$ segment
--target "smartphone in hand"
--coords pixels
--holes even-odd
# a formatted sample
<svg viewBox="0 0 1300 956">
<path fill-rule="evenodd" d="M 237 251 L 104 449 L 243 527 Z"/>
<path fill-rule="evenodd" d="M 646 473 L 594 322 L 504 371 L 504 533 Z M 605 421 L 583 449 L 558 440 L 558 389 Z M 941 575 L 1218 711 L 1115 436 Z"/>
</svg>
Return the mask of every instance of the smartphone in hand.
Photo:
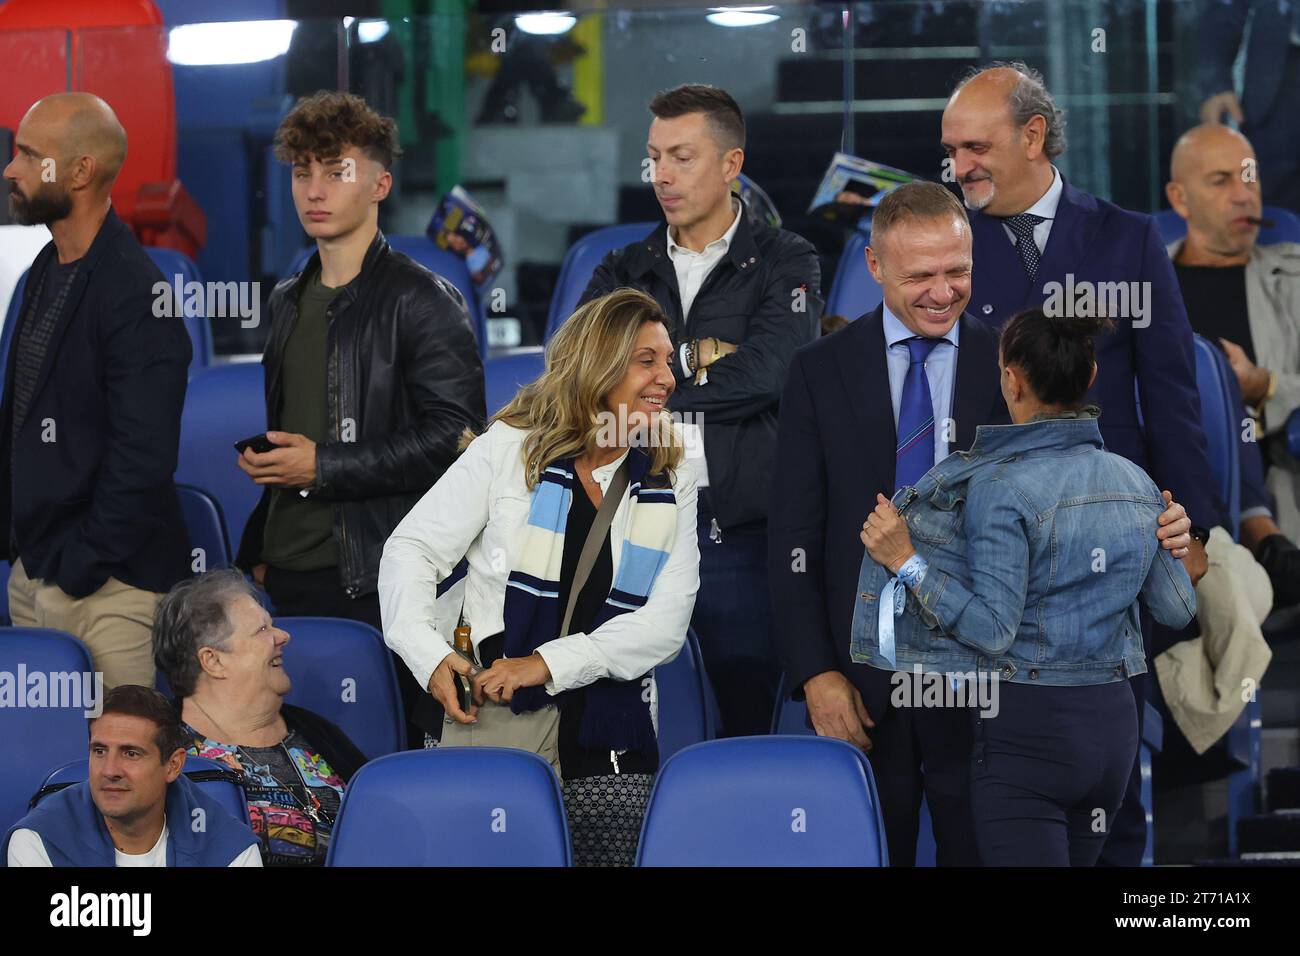
<svg viewBox="0 0 1300 956">
<path fill-rule="evenodd" d="M 280 447 L 271 442 L 264 433 L 243 439 L 235 443 L 234 447 L 238 453 L 242 455 L 245 449 L 250 448 L 256 453 L 263 454 Z"/>
</svg>

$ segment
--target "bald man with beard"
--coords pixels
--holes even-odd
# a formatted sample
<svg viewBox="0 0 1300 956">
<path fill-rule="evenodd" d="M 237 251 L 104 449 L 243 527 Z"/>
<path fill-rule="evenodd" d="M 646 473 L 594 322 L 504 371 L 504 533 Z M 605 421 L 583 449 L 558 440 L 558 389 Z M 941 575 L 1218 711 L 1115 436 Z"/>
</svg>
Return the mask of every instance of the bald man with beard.
<svg viewBox="0 0 1300 956">
<path fill-rule="evenodd" d="M 8 356 L 0 414 L 0 527 L 8 537 L 10 615 L 15 625 L 56 628 L 74 634 L 87 644 L 107 687 L 155 682 L 149 629 L 160 597 L 189 571 L 188 540 L 173 480 L 191 345 L 180 316 L 155 316 L 154 286 L 164 278 L 111 206 L 111 189 L 127 155 L 126 133 L 107 103 L 88 93 L 60 93 L 38 100 L 23 117 L 15 136 L 15 158 L 4 168 L 12 217 L 21 224 L 47 224 L 53 237 L 31 265 Z"/>
</svg>

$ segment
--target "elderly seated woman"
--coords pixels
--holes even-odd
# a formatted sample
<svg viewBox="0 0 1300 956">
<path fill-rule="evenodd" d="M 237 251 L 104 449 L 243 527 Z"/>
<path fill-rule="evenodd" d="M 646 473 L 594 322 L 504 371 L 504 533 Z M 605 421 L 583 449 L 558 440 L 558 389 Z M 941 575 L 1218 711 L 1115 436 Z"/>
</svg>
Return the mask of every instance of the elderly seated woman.
<svg viewBox="0 0 1300 956">
<path fill-rule="evenodd" d="M 337 726 L 318 715 L 282 702 L 292 685 L 283 667 L 283 650 L 291 635 L 275 626 L 249 582 L 234 570 L 214 570 L 179 583 L 161 601 L 153 626 L 154 663 L 165 676 L 177 700 L 189 753 L 216 760 L 243 776 L 250 816 L 265 865 L 323 865 L 345 784 L 367 759 Z"/>
</svg>

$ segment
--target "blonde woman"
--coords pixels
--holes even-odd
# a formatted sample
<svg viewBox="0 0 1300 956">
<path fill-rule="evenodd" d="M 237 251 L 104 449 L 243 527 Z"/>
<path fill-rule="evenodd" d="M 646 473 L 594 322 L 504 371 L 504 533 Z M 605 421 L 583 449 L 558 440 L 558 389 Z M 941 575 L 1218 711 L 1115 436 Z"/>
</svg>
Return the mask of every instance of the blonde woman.
<svg viewBox="0 0 1300 956">
<path fill-rule="evenodd" d="M 699 584 L 695 478 L 665 406 L 675 386 L 669 321 L 652 297 L 622 288 L 583 306 L 557 332 L 547 350 L 545 372 L 501 411 L 397 527 L 385 546 L 378 581 L 386 641 L 447 712 L 441 746 L 511 746 L 540 753 L 561 773 L 577 865 L 631 865 L 658 756 L 653 668 L 674 658 L 683 644 Z M 455 654 L 451 635 L 459 622 L 469 626 L 475 662 Z M 472 703 L 463 710 L 457 685 L 462 677 L 472 679 Z"/>
</svg>

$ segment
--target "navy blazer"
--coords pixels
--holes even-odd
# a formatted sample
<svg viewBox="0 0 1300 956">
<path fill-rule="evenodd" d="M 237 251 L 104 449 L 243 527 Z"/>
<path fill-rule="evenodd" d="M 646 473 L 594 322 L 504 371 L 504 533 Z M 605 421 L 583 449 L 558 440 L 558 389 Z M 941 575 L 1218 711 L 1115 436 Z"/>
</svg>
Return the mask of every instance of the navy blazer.
<svg viewBox="0 0 1300 956">
<path fill-rule="evenodd" d="M 164 283 L 163 275 L 112 208 L 84 257 L 55 324 L 26 418 L 15 436 L 13 432 L 15 365 L 37 279 L 58 254 L 52 240 L 37 256 L 31 268 L 17 328 L 13 333 L 0 409 L 0 535 L 16 529 L 27 576 L 56 584 L 63 592 L 78 599 L 96 592 L 111 576 L 133 587 L 162 593 L 190 573 L 188 536 L 173 480 L 178 456 L 180 423 L 192 347 L 181 316 L 155 316 L 155 283 Z"/>
<path fill-rule="evenodd" d="M 1285 71 L 1285 63 L 1290 49 L 1291 11 L 1286 0 L 1201 0 L 1199 12 L 1197 75 L 1202 97 L 1234 90 L 1233 65 L 1240 51 L 1248 19 L 1252 22 L 1244 64 L 1244 82 L 1240 101 L 1248 124 L 1258 124 L 1265 119 L 1277 101 Z"/>
<path fill-rule="evenodd" d="M 1068 289 L 1067 274 L 1078 282 L 1150 282 L 1148 326 L 1137 329 L 1131 319 L 1115 319 L 1115 330 L 1096 338 L 1098 375 L 1087 399 L 1103 408 L 1099 424 L 1107 449 L 1136 463 L 1185 507 L 1194 524 L 1208 528 L 1225 522 L 1209 464 L 1196 387 L 1193 336 L 1171 261 L 1152 216 L 1125 210 L 1065 183 L 1033 289 L 1019 255 L 999 219 L 976 212 L 969 213 L 975 244 L 970 312 L 998 329 L 1019 310 L 1042 306 L 1050 293 L 1043 288 L 1054 281 Z M 1141 421 L 1136 393 L 1141 395 Z"/>
<path fill-rule="evenodd" d="M 895 481 L 896 431 L 889 383 L 882 306 L 840 330 L 797 351 L 793 359 L 781 401 L 777 451 L 768 529 L 769 578 L 774 615 L 773 632 L 785 666 L 788 687 L 802 696 L 802 683 L 816 674 L 832 669 L 846 673 L 863 692 L 868 665 L 852 663 L 849 653 L 856 589 L 864 548 L 859 537 L 861 526 L 876 505 L 876 493 L 892 495 Z M 996 332 L 965 314 L 961 317 L 952 409 L 957 432 L 949 450 L 969 449 L 980 424 L 1008 424 L 1010 419 L 1000 392 Z"/>
</svg>

